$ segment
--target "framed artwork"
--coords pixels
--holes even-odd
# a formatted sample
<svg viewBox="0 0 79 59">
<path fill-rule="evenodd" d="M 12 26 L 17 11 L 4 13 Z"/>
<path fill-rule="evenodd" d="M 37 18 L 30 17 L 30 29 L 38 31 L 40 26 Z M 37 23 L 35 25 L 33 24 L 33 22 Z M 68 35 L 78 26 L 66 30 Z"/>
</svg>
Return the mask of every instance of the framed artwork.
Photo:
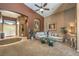
<svg viewBox="0 0 79 59">
<path fill-rule="evenodd" d="M 54 22 L 53 24 L 49 24 L 49 29 L 54 30 L 56 30 L 56 24 Z"/>
<path fill-rule="evenodd" d="M 35 32 L 40 31 L 40 20 L 39 19 L 35 19 L 34 22 L 34 30 Z"/>
</svg>

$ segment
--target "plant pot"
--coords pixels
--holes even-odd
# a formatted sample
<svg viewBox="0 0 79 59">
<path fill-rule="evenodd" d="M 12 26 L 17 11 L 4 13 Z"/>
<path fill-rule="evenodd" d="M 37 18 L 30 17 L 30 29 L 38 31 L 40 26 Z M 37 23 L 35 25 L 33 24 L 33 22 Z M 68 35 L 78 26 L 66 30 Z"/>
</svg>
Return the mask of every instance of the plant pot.
<svg viewBox="0 0 79 59">
<path fill-rule="evenodd" d="M 42 44 L 46 43 L 45 40 L 45 38 L 41 38 L 41 43 L 44 43 Z"/>
<path fill-rule="evenodd" d="M 48 44 L 49 46 L 53 46 L 53 41 L 49 40 Z"/>
<path fill-rule="evenodd" d="M 4 33 L 0 33 L 0 38 L 3 39 L 4 37 Z"/>
</svg>

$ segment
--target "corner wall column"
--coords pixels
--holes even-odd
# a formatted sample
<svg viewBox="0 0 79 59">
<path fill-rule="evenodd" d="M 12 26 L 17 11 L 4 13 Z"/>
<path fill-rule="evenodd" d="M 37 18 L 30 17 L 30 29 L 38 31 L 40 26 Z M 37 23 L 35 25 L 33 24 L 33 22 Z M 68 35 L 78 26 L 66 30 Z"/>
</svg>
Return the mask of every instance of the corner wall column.
<svg viewBox="0 0 79 59">
<path fill-rule="evenodd" d="M 78 2 L 76 6 L 77 8 L 77 52 L 79 52 L 79 4 Z"/>
</svg>

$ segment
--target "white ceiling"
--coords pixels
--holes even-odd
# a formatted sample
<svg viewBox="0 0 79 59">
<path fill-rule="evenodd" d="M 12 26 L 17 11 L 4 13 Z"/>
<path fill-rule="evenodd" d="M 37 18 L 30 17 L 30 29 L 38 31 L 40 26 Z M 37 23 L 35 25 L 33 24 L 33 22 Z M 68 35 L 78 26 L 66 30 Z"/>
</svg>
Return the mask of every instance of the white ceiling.
<svg viewBox="0 0 79 59">
<path fill-rule="evenodd" d="M 47 8 L 51 9 L 48 11 L 44 11 L 43 14 L 39 11 L 36 11 L 36 12 L 44 17 L 50 16 L 50 15 L 54 13 L 54 11 L 62 4 L 60 3 L 48 3 L 46 7 Z M 36 4 L 40 6 L 41 6 L 41 3 L 23 3 L 26 5 L 30 8 L 35 11 L 36 9 L 40 9 L 33 4 Z"/>
</svg>

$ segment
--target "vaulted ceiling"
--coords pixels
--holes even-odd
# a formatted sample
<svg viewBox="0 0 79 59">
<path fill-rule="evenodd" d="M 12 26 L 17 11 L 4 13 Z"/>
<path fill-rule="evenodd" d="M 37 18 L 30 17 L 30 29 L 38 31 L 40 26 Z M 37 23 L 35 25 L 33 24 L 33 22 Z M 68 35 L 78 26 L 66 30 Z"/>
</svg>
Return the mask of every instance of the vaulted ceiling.
<svg viewBox="0 0 79 59">
<path fill-rule="evenodd" d="M 44 17 L 46 17 L 59 12 L 64 11 L 71 8 L 76 7 L 76 4 L 74 3 L 47 3 L 47 7 L 46 5 L 45 8 L 49 8 L 49 11 L 45 10 L 44 11 L 42 14 L 40 11 L 36 11 L 34 10 L 40 9 L 34 5 L 36 4 L 40 6 L 41 6 L 41 3 L 25 3 L 26 7 L 27 6 L 36 12 L 37 13 Z M 42 4 L 44 4 L 43 2 Z"/>
<path fill-rule="evenodd" d="M 62 4 L 60 3 L 47 3 L 47 6 L 44 7 L 51 9 L 49 11 L 45 10 L 42 14 L 40 11 L 36 11 L 34 10 L 40 9 L 34 5 L 36 4 L 40 6 L 41 6 L 41 3 L 25 3 L 26 7 L 27 6 L 39 14 L 44 17 L 50 16 L 50 15 L 54 13 L 54 11 Z M 43 2 L 42 4 L 44 4 Z"/>
</svg>

